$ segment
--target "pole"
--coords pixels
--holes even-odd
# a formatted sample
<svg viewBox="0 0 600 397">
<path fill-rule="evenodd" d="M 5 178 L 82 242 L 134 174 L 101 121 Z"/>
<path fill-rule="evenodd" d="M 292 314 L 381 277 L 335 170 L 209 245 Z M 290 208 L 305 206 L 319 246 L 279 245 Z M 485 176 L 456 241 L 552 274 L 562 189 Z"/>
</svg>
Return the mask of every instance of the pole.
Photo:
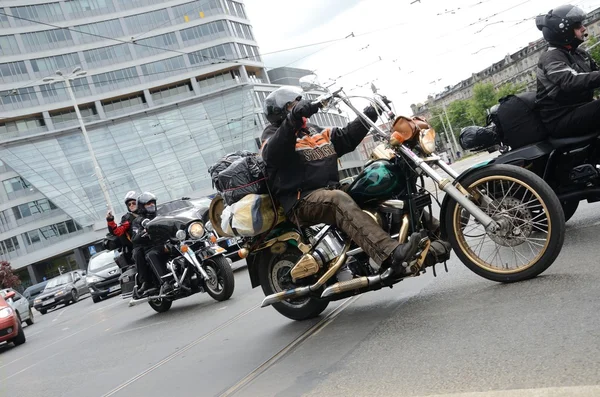
<svg viewBox="0 0 600 397">
<path fill-rule="evenodd" d="M 452 140 L 454 145 L 454 148 L 457 154 L 459 151 L 458 145 L 456 141 L 456 140 L 447 112 L 445 104 L 443 104 L 443 109 L 446 117 L 447 123 L 450 129 L 451 133 Z"/>
<path fill-rule="evenodd" d="M 437 116 L 439 117 L 443 127 L 444 131 L 444 138 L 446 139 L 442 139 L 446 148 L 450 148 L 450 159 L 454 161 L 456 160 L 456 153 L 454 153 L 454 151 L 450 142 L 450 138 L 448 136 L 448 132 L 445 125 L 444 120 L 441 114 Z"/>
<path fill-rule="evenodd" d="M 73 91 L 68 77 L 63 77 L 68 92 L 74 107 L 78 121 L 94 166 L 95 172 L 98 180 L 106 202 L 109 211 L 114 213 L 112 204 L 110 200 L 109 194 L 100 167 L 98 163 L 90 140 L 84 123 Z"/>
</svg>

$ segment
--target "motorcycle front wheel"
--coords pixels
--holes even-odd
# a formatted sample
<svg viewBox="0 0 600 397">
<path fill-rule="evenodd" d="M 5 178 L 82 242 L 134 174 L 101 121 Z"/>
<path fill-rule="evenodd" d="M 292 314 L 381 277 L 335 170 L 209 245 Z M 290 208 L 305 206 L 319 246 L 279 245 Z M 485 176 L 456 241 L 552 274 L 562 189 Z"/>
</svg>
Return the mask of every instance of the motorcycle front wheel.
<svg viewBox="0 0 600 397">
<path fill-rule="evenodd" d="M 545 271 L 555 260 L 563 245 L 565 230 L 565 218 L 559 200 L 549 186 L 534 173 L 519 167 L 507 165 L 494 165 L 474 171 L 461 180 L 461 185 L 472 194 L 472 201 L 499 224 L 499 229 L 494 232 L 487 232 L 479 222 L 454 200 L 450 198 L 445 214 L 442 214 L 450 243 L 460 260 L 473 272 L 489 280 L 508 283 L 521 281 L 533 278 Z"/>
<path fill-rule="evenodd" d="M 214 299 L 218 301 L 224 301 L 229 299 L 232 295 L 235 287 L 235 283 L 233 271 L 229 263 L 225 257 L 221 256 L 217 256 L 208 259 L 204 261 L 203 266 L 210 279 L 205 281 L 206 292 Z"/>
</svg>

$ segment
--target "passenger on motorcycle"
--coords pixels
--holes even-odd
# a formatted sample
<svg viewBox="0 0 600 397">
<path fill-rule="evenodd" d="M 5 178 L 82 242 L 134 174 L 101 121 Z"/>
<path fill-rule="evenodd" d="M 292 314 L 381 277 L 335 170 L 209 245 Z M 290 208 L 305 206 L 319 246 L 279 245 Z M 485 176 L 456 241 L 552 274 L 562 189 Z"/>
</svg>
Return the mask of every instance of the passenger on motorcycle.
<svg viewBox="0 0 600 397">
<path fill-rule="evenodd" d="M 167 293 L 173 289 L 171 276 L 166 267 L 167 256 L 165 254 L 165 245 L 153 242 L 141 223 L 146 219 L 151 220 L 156 217 L 156 198 L 151 192 L 143 192 L 137 199 L 138 216 L 134 221 L 132 226 L 133 234 L 132 240 L 134 247 L 134 259 L 137 267 L 139 280 L 141 284 L 137 290 L 137 295 L 140 297 L 147 293 L 153 286 L 162 286 L 162 293 Z M 155 281 L 152 272 L 157 277 Z M 153 271 L 149 271 L 149 266 Z"/>
<path fill-rule="evenodd" d="M 306 120 L 319 111 L 319 107 L 306 100 L 302 100 L 302 91 L 295 87 L 285 86 L 279 88 L 266 97 L 264 105 L 264 112 L 270 124 L 264 131 L 261 138 L 263 145 L 261 151 L 266 164 L 271 188 L 291 221 L 303 226 L 322 223 L 335 225 L 343 231 L 377 263 L 381 266 L 381 272 L 392 266 L 395 274 L 405 274 L 403 263 L 413 257 L 418 250 L 418 243 L 421 237 L 420 233 L 414 233 L 406 244 L 401 244 L 392 238 L 368 215 L 362 210 L 346 192 L 340 189 L 338 169 L 338 158 L 354 150 L 368 133 L 369 128 L 359 117 L 343 128 L 322 128 Z M 377 121 L 378 113 L 374 107 L 368 106 L 363 113 L 373 121 Z"/>
<path fill-rule="evenodd" d="M 121 253 L 129 264 L 133 264 L 133 245 L 131 241 L 131 225 L 137 216 L 137 206 L 136 191 L 130 191 L 125 195 L 124 202 L 127 208 L 128 212 L 122 216 L 120 224 L 118 226 L 114 221 L 114 215 L 109 211 L 106 217 L 108 229 L 110 233 L 121 238 L 120 239 L 122 249 Z"/>
<path fill-rule="evenodd" d="M 587 14 L 580 8 L 570 5 L 562 5 L 550 11 L 546 14 L 536 17 L 536 27 L 542 31 L 544 39 L 550 44 L 547 51 L 540 57 L 537 68 L 537 95 L 536 102 L 542 120 L 551 136 L 557 138 L 590 134 L 599 131 L 600 109 L 600 100 L 593 100 L 594 90 L 600 87 L 600 71 L 589 53 L 579 48 L 587 36 L 586 28 L 583 22 Z"/>
</svg>

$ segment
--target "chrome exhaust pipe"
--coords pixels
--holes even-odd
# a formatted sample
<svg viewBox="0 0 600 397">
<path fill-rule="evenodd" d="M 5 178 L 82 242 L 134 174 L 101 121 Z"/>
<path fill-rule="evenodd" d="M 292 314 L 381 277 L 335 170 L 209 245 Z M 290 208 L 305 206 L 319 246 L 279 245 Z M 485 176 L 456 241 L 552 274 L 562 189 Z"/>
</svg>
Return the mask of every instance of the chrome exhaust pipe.
<svg viewBox="0 0 600 397">
<path fill-rule="evenodd" d="M 264 298 L 260 307 L 265 307 L 277 302 L 289 299 L 293 299 L 299 297 L 307 295 L 312 291 L 318 290 L 320 288 L 343 266 L 347 259 L 347 252 L 351 243 L 347 242 L 341 254 L 335 262 L 319 280 L 314 284 L 310 286 L 302 287 L 284 291 L 270 295 Z"/>
<path fill-rule="evenodd" d="M 383 274 L 366 277 L 362 277 L 350 280 L 337 283 L 325 289 L 322 294 L 320 298 L 325 298 L 334 295 L 349 291 L 365 288 L 369 286 L 373 286 L 379 284 L 383 281 L 390 277 L 392 273 L 392 268 L 388 268 Z"/>
</svg>

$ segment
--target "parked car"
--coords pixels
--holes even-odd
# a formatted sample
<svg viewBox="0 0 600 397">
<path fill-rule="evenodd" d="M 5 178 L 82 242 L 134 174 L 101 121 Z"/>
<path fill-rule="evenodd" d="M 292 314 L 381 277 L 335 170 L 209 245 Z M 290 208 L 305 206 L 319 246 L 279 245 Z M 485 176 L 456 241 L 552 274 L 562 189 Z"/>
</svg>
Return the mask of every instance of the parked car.
<svg viewBox="0 0 600 397">
<path fill-rule="evenodd" d="M 116 292 L 120 292 L 121 288 L 119 281 L 121 273 L 120 269 L 115 261 L 115 256 L 119 252 L 112 250 L 104 250 L 92 256 L 89 262 L 85 280 L 94 303 L 97 303 L 111 294 Z"/>
<path fill-rule="evenodd" d="M 16 346 L 25 343 L 26 339 L 21 323 L 21 319 L 17 313 L 0 293 L 0 343 L 4 342 L 11 343 L 11 342 Z M 12 291 L 6 294 L 8 300 L 14 296 Z"/>
<path fill-rule="evenodd" d="M 66 273 L 49 280 L 44 290 L 34 301 L 34 308 L 44 315 L 48 310 L 52 309 L 61 304 L 66 305 L 77 302 L 80 296 L 88 292 L 88 288 L 83 277 L 83 272 L 79 270 Z"/>
<path fill-rule="evenodd" d="M 0 294 L 5 300 L 16 312 L 20 318 L 22 322 L 26 322 L 28 326 L 29 325 L 33 325 L 34 319 L 32 311 L 26 298 L 16 291 L 10 288 L 0 290 Z"/>
<path fill-rule="evenodd" d="M 29 301 L 29 308 L 33 307 L 34 301 L 37 296 L 42 293 L 48 281 L 46 280 L 29 287 L 23 292 L 23 296 Z"/>
</svg>

